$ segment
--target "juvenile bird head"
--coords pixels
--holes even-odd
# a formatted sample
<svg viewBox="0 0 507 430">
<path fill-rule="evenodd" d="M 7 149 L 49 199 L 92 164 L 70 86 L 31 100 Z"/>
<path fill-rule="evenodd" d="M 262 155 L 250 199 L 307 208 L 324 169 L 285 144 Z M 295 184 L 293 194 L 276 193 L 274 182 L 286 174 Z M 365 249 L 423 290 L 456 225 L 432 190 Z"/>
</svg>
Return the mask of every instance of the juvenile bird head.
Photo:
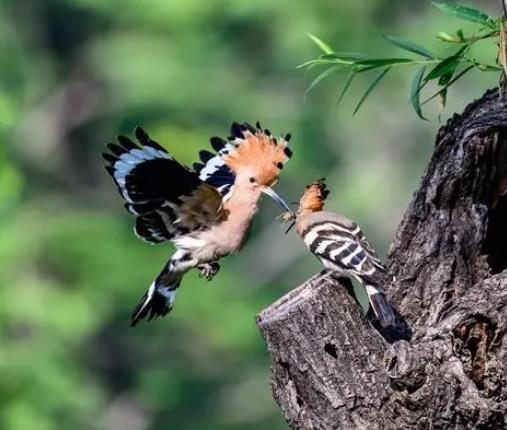
<svg viewBox="0 0 507 430">
<path fill-rule="evenodd" d="M 292 152 L 287 145 L 291 135 L 287 135 L 283 138 L 276 138 L 272 136 L 269 130 L 263 130 L 258 122 L 255 129 L 248 124 L 235 124 L 231 127 L 232 137 L 228 139 L 236 147 L 224 160 L 226 165 L 233 171 L 236 177 L 235 184 L 245 191 L 256 191 L 265 193 L 282 205 L 285 209 L 290 210 L 287 204 L 270 188 L 275 185 L 286 162 L 290 159 Z"/>
<path fill-rule="evenodd" d="M 286 232 L 286 233 L 292 228 L 297 221 L 299 216 L 304 212 L 309 213 L 306 211 L 313 212 L 318 212 L 323 210 L 324 202 L 330 191 L 326 189 L 325 178 L 321 178 L 307 186 L 305 191 L 299 202 L 299 207 L 296 214 L 290 211 L 282 213 L 278 218 L 282 223 L 292 222 Z"/>
</svg>

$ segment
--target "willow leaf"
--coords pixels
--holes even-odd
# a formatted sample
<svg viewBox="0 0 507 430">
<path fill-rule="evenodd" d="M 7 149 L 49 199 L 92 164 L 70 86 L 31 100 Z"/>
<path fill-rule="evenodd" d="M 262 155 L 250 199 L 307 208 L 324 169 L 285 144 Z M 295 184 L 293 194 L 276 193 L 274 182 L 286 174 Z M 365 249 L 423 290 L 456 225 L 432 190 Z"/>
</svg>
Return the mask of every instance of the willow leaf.
<svg viewBox="0 0 507 430">
<path fill-rule="evenodd" d="M 362 96 L 359 101 L 354 110 L 353 115 L 353 116 L 357 113 L 361 106 L 369 95 L 373 90 L 385 76 L 387 73 L 391 68 L 392 67 L 388 67 L 381 71 L 380 73 L 371 83 Z"/>
<path fill-rule="evenodd" d="M 416 72 L 412 80 L 410 94 L 410 101 L 412 106 L 419 117 L 424 120 L 427 120 L 422 113 L 420 102 L 420 92 L 423 86 L 425 85 L 423 81 L 424 76 L 426 69 L 426 65 Z"/>
<path fill-rule="evenodd" d="M 428 74 L 425 79 L 425 81 L 428 81 L 439 78 L 444 75 L 453 74 L 456 68 L 459 64 L 466 50 L 468 49 L 469 45 L 466 45 L 461 48 L 454 54 L 451 56 L 447 57 L 437 64 Z"/>
<path fill-rule="evenodd" d="M 349 74 L 346 82 L 345 83 L 343 88 L 337 100 L 336 105 L 339 105 L 352 82 L 354 77 L 355 77 L 355 73 L 353 69 Z"/>
<path fill-rule="evenodd" d="M 326 54 L 333 54 L 334 50 L 327 44 L 321 40 L 321 39 L 310 33 L 307 33 L 307 36 Z"/>
<path fill-rule="evenodd" d="M 433 2 L 432 4 L 447 15 L 456 17 L 460 19 L 472 22 L 478 23 L 491 28 L 495 28 L 496 26 L 495 22 L 485 13 L 476 9 L 464 6 L 452 4 L 444 3 L 439 3 Z"/>
<path fill-rule="evenodd" d="M 415 43 L 398 37 L 392 36 L 384 36 L 384 38 L 392 44 L 400 48 L 424 57 L 430 59 L 435 59 L 434 55 L 427 49 Z"/>
<path fill-rule="evenodd" d="M 373 59 L 364 59 L 355 61 L 354 64 L 356 66 L 377 66 L 375 67 L 389 66 L 397 64 L 410 63 L 414 62 L 414 60 L 407 58 L 375 58 Z"/>
<path fill-rule="evenodd" d="M 336 65 L 327 69 L 318 75 L 309 86 L 305 92 L 303 99 L 305 100 L 309 92 L 318 84 L 323 80 L 328 77 L 340 67 L 340 66 Z"/>
<path fill-rule="evenodd" d="M 446 91 L 450 86 L 464 75 L 475 67 L 476 66 L 472 65 L 466 68 L 459 73 L 442 88 L 437 92 L 420 104 L 423 105 L 430 101 L 436 97 L 444 91 Z"/>
</svg>

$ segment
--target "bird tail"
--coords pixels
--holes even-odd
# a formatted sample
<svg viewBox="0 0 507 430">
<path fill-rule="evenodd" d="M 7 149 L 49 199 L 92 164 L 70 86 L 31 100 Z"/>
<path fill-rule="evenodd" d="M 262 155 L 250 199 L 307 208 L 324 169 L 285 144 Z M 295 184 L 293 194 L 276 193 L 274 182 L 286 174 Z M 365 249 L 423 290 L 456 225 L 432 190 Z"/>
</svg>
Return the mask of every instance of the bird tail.
<svg viewBox="0 0 507 430">
<path fill-rule="evenodd" d="M 131 317 L 131 327 L 135 326 L 139 321 L 146 318 L 149 321 L 155 318 L 167 315 L 172 309 L 180 283 L 182 278 L 180 277 L 168 286 L 161 286 L 157 285 L 157 279 L 153 282 L 134 310 Z"/>
<path fill-rule="evenodd" d="M 394 325 L 396 320 L 396 316 L 394 310 L 392 306 L 383 292 L 379 287 L 369 284 L 365 285 L 366 292 L 368 296 L 371 307 L 376 317 L 379 321 L 382 327 L 385 327 Z"/>
</svg>

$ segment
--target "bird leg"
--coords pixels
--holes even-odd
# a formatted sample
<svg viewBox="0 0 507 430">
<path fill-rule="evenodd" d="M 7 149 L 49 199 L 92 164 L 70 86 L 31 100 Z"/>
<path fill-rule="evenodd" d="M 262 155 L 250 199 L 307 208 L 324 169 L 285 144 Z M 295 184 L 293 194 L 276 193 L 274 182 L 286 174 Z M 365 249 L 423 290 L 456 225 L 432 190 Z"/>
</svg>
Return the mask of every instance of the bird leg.
<svg viewBox="0 0 507 430">
<path fill-rule="evenodd" d="M 211 281 L 213 277 L 217 274 L 220 269 L 220 265 L 216 262 L 211 262 L 213 263 L 207 263 L 196 266 L 199 271 L 199 276 L 205 278 L 209 281 Z"/>
</svg>

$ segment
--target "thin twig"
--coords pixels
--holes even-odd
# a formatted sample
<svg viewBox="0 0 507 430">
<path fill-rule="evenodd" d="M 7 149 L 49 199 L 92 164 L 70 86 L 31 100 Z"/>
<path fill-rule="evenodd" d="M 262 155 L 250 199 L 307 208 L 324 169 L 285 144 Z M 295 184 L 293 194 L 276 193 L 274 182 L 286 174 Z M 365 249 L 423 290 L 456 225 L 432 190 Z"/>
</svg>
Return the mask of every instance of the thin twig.
<svg viewBox="0 0 507 430">
<path fill-rule="evenodd" d="M 462 39 L 439 39 L 443 42 L 448 43 L 462 43 L 480 41 L 491 37 L 495 37 L 498 36 L 499 32 L 495 30 L 496 31 L 491 31 L 491 32 L 484 35 L 478 36 L 465 37 Z"/>
</svg>

